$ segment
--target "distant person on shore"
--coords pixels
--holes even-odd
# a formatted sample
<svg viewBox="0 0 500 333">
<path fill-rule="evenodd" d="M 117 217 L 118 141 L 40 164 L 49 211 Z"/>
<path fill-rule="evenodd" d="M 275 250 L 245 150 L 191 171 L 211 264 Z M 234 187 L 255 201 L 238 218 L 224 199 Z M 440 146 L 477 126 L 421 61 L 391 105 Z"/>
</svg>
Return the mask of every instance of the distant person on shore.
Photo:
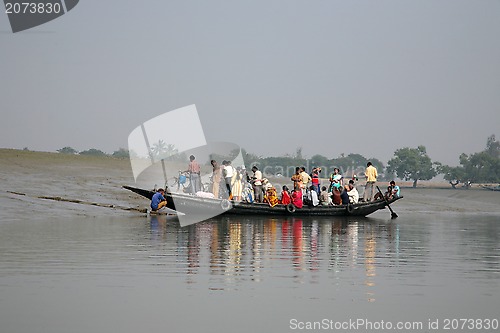
<svg viewBox="0 0 500 333">
<path fill-rule="evenodd" d="M 152 197 L 150 206 L 152 210 L 153 211 L 157 211 L 162 208 L 166 206 L 167 202 L 166 198 L 164 196 L 164 190 L 161 188 L 159 188 L 156 193 Z"/>
<path fill-rule="evenodd" d="M 374 197 L 375 188 L 375 184 L 377 180 L 378 174 L 376 169 L 372 164 L 371 162 L 368 162 L 367 165 L 365 172 L 366 183 L 364 195 L 364 201 L 367 202 L 372 201 L 373 195 Z"/>
<path fill-rule="evenodd" d="M 400 196 L 400 187 L 397 185 L 396 184 L 394 180 L 390 182 L 390 184 L 392 188 L 392 196 L 396 198 L 399 198 Z"/>
</svg>

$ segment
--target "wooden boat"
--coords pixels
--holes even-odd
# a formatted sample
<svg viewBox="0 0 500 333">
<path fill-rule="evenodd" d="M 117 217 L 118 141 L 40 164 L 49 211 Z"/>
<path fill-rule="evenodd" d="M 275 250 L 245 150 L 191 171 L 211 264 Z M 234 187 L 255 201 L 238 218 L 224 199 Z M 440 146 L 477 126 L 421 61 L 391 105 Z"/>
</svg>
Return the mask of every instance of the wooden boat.
<svg viewBox="0 0 500 333">
<path fill-rule="evenodd" d="M 486 186 L 482 185 L 481 187 L 485 189 L 491 190 L 494 191 L 500 191 L 500 185 L 496 186 L 497 187 L 491 186 Z"/>
<path fill-rule="evenodd" d="M 278 205 L 274 207 L 270 207 L 267 203 L 257 203 L 235 202 L 224 199 L 203 198 L 191 195 L 177 193 L 165 192 L 168 208 L 176 211 L 188 214 L 201 212 L 205 215 L 210 215 L 214 216 L 222 214 L 229 215 L 250 215 L 291 216 L 366 216 L 375 212 L 402 198 L 403 197 L 394 198 L 387 201 L 383 200 L 379 200 L 370 202 L 362 202 L 355 204 L 332 206 L 333 205 L 312 207 L 306 206 L 300 209 L 292 205 Z M 124 188 L 151 200 L 154 193 L 153 191 L 127 186 L 124 186 Z"/>
</svg>

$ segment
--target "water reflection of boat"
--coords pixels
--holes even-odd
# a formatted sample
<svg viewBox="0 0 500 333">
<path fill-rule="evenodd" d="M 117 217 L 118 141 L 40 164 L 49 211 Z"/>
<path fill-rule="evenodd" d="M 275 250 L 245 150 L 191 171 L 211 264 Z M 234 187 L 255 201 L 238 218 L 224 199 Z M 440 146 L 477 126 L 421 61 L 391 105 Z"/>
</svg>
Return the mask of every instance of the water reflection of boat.
<svg viewBox="0 0 500 333">
<path fill-rule="evenodd" d="M 280 205 L 271 208 L 268 204 L 262 203 L 248 203 L 242 202 L 238 203 L 224 199 L 203 198 L 186 194 L 174 193 L 165 193 L 167 200 L 167 207 L 180 212 L 195 212 L 197 211 L 206 213 L 213 211 L 213 216 L 221 214 L 236 215 L 295 216 L 366 216 L 373 213 L 402 198 L 403 197 L 394 198 L 387 201 L 383 200 L 379 200 L 371 202 L 362 202 L 355 204 L 332 206 L 321 206 L 311 207 L 305 206 L 299 210 L 295 207 Z M 151 199 L 154 193 L 153 191 L 127 186 L 123 187 L 146 198 Z"/>
</svg>

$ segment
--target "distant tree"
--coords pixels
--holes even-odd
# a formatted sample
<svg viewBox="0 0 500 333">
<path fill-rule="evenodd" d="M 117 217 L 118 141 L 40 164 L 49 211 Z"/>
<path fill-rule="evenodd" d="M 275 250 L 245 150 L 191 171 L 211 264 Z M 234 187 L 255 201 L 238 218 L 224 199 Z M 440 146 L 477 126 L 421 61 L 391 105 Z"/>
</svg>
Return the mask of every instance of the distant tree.
<svg viewBox="0 0 500 333">
<path fill-rule="evenodd" d="M 297 147 L 295 157 L 296 158 L 300 160 L 303 159 L 302 149 L 304 148 L 300 147 Z"/>
<path fill-rule="evenodd" d="M 417 187 L 417 180 L 429 180 L 438 174 L 435 166 L 428 155 L 427 155 L 425 146 L 419 146 L 416 148 L 402 148 L 395 151 L 395 157 L 388 161 L 387 168 L 387 174 L 396 174 L 400 179 L 409 180 L 413 180 L 413 187 Z"/>
<path fill-rule="evenodd" d="M 365 157 L 359 154 L 350 154 L 346 156 L 342 154 L 337 158 L 335 158 L 331 160 L 331 164 L 335 167 L 339 168 L 343 173 L 347 172 L 348 169 L 351 169 L 362 168 L 366 166 L 367 160 Z"/>
<path fill-rule="evenodd" d="M 112 155 L 113 157 L 118 158 L 129 158 L 130 156 L 130 155 L 128 150 L 123 148 L 119 148 L 119 150 L 113 152 Z"/>
<path fill-rule="evenodd" d="M 445 165 L 439 166 L 438 172 L 444 174 L 444 179 L 448 180 L 454 188 L 460 182 L 464 183 L 471 182 L 475 183 L 482 182 L 500 182 L 500 143 L 496 140 L 495 135 L 491 135 L 487 140 L 486 149 L 481 152 L 475 153 L 470 155 L 462 153 L 459 157 L 460 166 L 452 167 Z"/>
<path fill-rule="evenodd" d="M 443 165 L 439 164 L 437 167 L 437 172 L 444 175 L 444 179 L 448 181 L 454 189 L 459 183 L 465 182 L 465 170 L 463 166 L 451 167 L 447 165 Z"/>
<path fill-rule="evenodd" d="M 57 150 L 59 153 L 66 154 L 77 154 L 78 152 L 78 151 L 71 147 L 68 146 Z"/>
<path fill-rule="evenodd" d="M 157 142 L 150 148 L 152 156 L 153 157 L 157 159 L 164 158 L 166 158 L 170 156 L 175 155 L 179 152 L 178 151 L 173 144 L 167 144 L 163 139 L 162 141 L 161 139 Z"/>
<path fill-rule="evenodd" d="M 100 150 L 92 148 L 93 149 L 86 150 L 79 153 L 80 155 L 97 156 L 106 156 L 107 154 Z"/>
<path fill-rule="evenodd" d="M 500 158 L 494 158 L 487 150 L 482 152 L 476 153 L 471 155 L 463 154 L 460 157 L 460 163 L 463 167 L 465 172 L 465 177 L 470 181 L 474 183 L 483 182 L 500 182 Z"/>
<path fill-rule="evenodd" d="M 29 148 L 28 147 L 24 147 L 23 150 L 24 151 L 29 151 Z"/>
<path fill-rule="evenodd" d="M 382 179 L 384 172 L 384 164 L 379 160 L 375 158 L 368 159 L 362 155 L 352 153 L 346 156 L 342 154 L 337 158 L 332 159 L 331 162 L 332 165 L 339 168 L 343 174 L 350 172 L 349 171 L 354 173 L 355 171 L 359 172 L 365 168 L 368 161 L 371 161 L 373 165 L 377 170 Z"/>
<path fill-rule="evenodd" d="M 497 159 L 500 158 L 500 142 L 497 141 L 495 135 L 491 135 L 487 140 L 486 153 L 492 157 Z"/>
<path fill-rule="evenodd" d="M 255 164 L 260 164 L 260 161 L 264 158 L 261 156 L 259 156 L 255 154 L 249 153 L 244 149 L 241 149 L 242 156 L 246 166 L 250 168 Z M 221 162 L 220 159 L 219 162 Z"/>
<path fill-rule="evenodd" d="M 331 165 L 331 161 L 326 157 L 322 155 L 316 154 L 317 155 L 313 155 L 310 159 L 310 166 L 313 167 L 327 167 Z"/>
</svg>

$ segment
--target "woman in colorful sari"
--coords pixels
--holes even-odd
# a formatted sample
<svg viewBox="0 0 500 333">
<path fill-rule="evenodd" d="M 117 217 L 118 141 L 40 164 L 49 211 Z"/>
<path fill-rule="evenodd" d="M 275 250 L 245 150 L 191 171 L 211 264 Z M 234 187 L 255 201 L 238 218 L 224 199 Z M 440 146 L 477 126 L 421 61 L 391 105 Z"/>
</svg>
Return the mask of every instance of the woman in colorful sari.
<svg viewBox="0 0 500 333">
<path fill-rule="evenodd" d="M 335 184 L 338 184 L 339 187 L 343 186 L 343 177 L 340 173 L 340 171 L 338 168 L 334 168 L 334 172 L 330 175 L 330 179 L 329 179 L 331 184 L 330 185 L 329 192 L 332 192 Z"/>
<path fill-rule="evenodd" d="M 294 175 L 291 178 L 291 179 L 294 183 L 294 190 L 301 190 L 303 186 L 302 177 L 300 173 L 301 171 L 302 170 L 298 167 L 296 167 L 296 171 Z"/>
<path fill-rule="evenodd" d="M 295 189 L 292 193 L 292 198 L 291 196 L 292 203 L 295 207 L 300 208 L 304 207 L 303 206 L 303 201 L 302 192 L 300 188 L 299 189 Z"/>
<path fill-rule="evenodd" d="M 233 198 L 236 201 L 241 201 L 242 191 L 242 179 L 241 168 L 237 166 L 236 172 L 234 172 L 231 182 L 232 186 L 232 190 Z"/>
</svg>

